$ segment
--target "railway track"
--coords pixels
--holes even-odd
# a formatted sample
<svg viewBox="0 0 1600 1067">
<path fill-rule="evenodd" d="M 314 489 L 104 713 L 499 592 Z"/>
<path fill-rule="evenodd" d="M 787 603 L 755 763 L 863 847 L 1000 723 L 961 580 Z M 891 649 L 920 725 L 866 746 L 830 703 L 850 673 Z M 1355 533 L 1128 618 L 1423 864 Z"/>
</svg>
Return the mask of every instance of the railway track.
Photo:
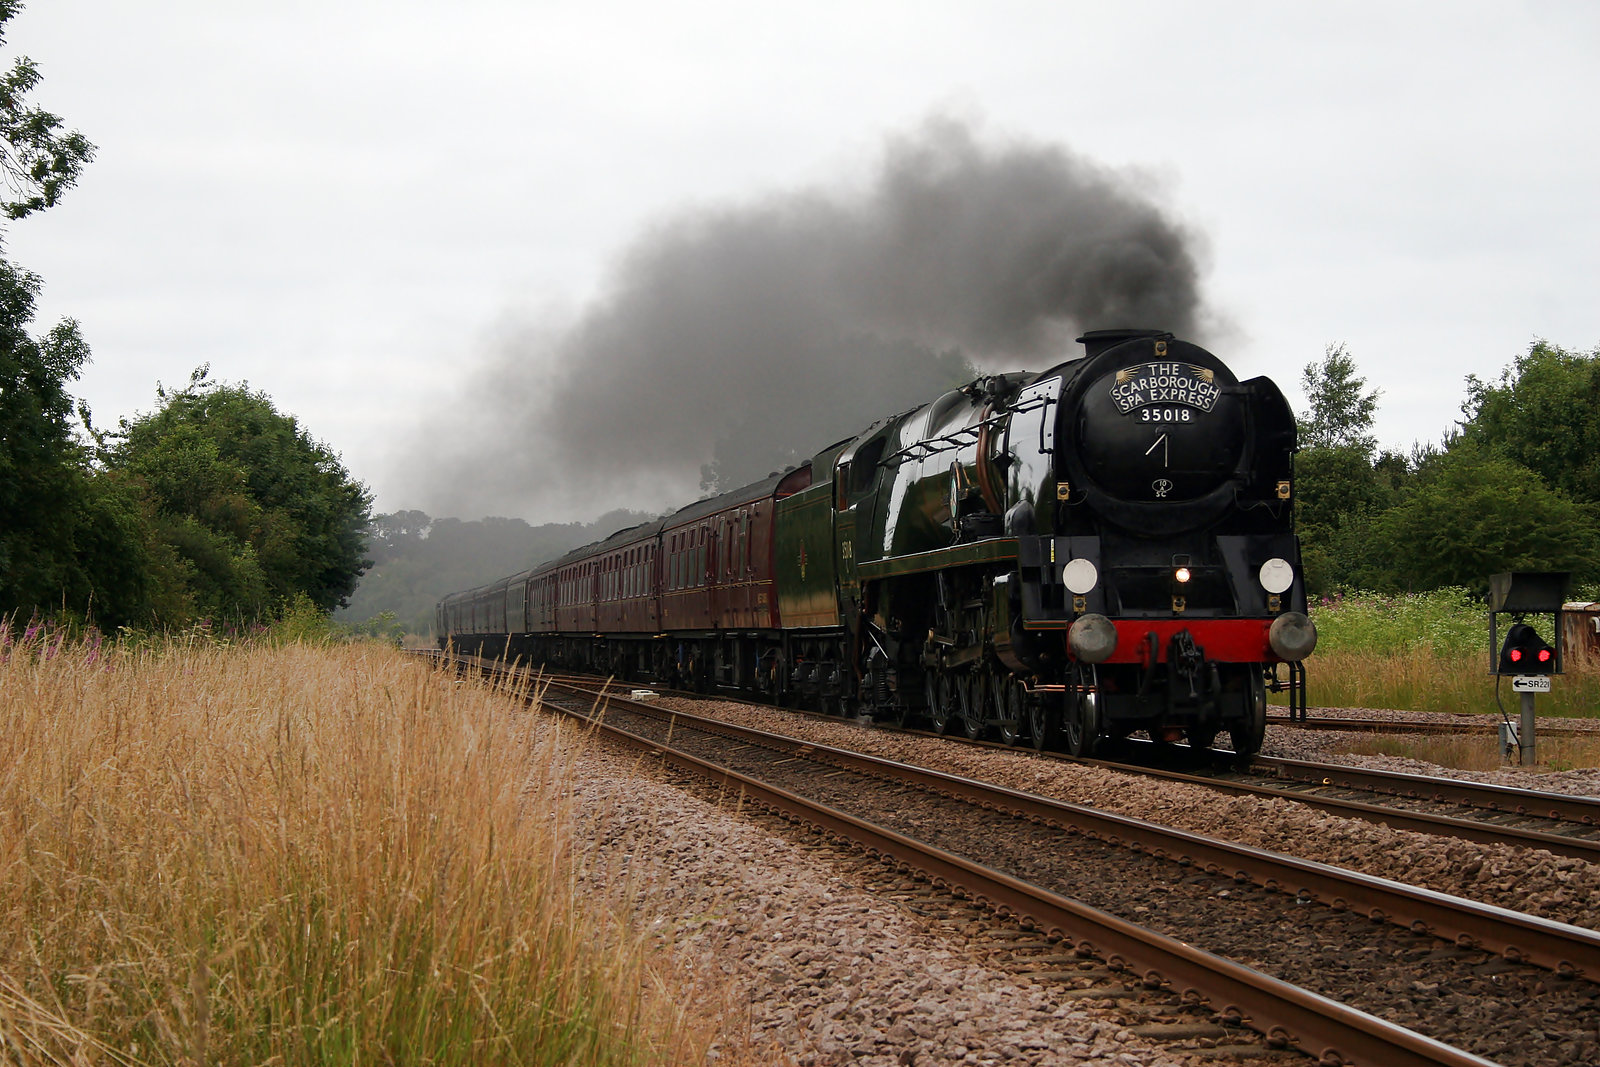
<svg viewBox="0 0 1600 1067">
<path fill-rule="evenodd" d="M 1600 798 L 1567 795 L 1455 779 L 1263 756 L 1253 757 L 1246 768 L 1239 767 L 1236 755 L 1225 750 L 1196 755 L 1183 746 L 1156 745 L 1131 739 L 1117 746 L 1129 758 L 1079 761 L 1124 773 L 1197 785 L 1233 795 L 1288 799 L 1348 818 L 1477 843 L 1544 849 L 1553 853 L 1600 863 Z M 548 680 L 615 694 L 628 687 L 590 675 L 546 674 Z M 735 694 L 702 694 L 651 687 L 653 692 L 691 699 L 743 699 Z M 941 735 L 955 743 L 1001 748 L 1009 746 L 952 735 Z M 940 736 L 928 731 L 876 723 L 871 728 L 929 736 Z M 816 720 L 840 723 L 852 720 L 809 711 L 790 711 Z M 1072 760 L 1061 753 L 1038 753 L 1043 758 Z"/>
<path fill-rule="evenodd" d="M 1600 936 L 1576 928 L 986 785 L 610 697 L 601 715 L 609 729 L 621 728 L 632 743 L 778 810 L 817 825 L 1049 930 L 1148 980 L 1203 994 L 1222 1011 L 1333 1063 L 1481 1063 L 1480 1055 L 1500 1056 L 1502 1062 L 1557 1062 L 1593 1036 L 1547 1024 L 1544 1045 L 1517 1030 L 1523 1017 L 1495 1022 L 1486 1004 L 1525 993 L 1551 1005 L 1545 1020 L 1590 1018 L 1600 1007 L 1591 976 L 1600 975 Z M 1450 990 L 1443 1029 L 1417 1006 L 1418 990 Z M 587 717 L 597 703 L 592 692 L 560 695 L 552 685 L 542 699 Z M 1352 984 L 1349 962 L 1374 951 L 1384 960 Z M 1374 950 L 1374 929 L 1388 931 Z M 1407 1031 L 1431 1029 L 1434 1040 Z"/>
<path fill-rule="evenodd" d="M 1134 761 L 1089 761 L 1116 771 L 1199 785 L 1230 794 L 1289 799 L 1333 813 L 1393 827 L 1482 843 L 1546 849 L 1553 853 L 1600 863 L 1600 799 L 1508 787 L 1462 780 L 1269 757 L 1254 756 L 1246 768 L 1239 769 L 1231 754 L 1208 754 L 1191 772 L 1152 764 L 1153 755 Z"/>
<path fill-rule="evenodd" d="M 1197 785 L 1228 794 L 1287 799 L 1348 818 L 1478 843 L 1543 849 L 1558 854 L 1600 863 L 1600 798 L 1573 796 L 1455 779 L 1358 768 L 1345 765 L 1256 756 L 1241 770 L 1232 752 L 1194 754 L 1182 746 L 1158 746 L 1135 740 L 1120 745 L 1127 758 L 1081 761 L 1124 773 Z M 607 685 L 601 678 L 555 675 L 550 678 L 599 691 Z M 946 736 L 951 742 L 1005 748 L 997 743 Z M 932 732 L 875 724 L 872 728 L 935 736 Z M 812 712 L 794 712 L 824 721 L 850 721 Z M 692 699 L 707 699 L 706 695 L 655 690 Z M 1041 753 L 1041 758 L 1072 759 L 1060 753 Z"/>
</svg>

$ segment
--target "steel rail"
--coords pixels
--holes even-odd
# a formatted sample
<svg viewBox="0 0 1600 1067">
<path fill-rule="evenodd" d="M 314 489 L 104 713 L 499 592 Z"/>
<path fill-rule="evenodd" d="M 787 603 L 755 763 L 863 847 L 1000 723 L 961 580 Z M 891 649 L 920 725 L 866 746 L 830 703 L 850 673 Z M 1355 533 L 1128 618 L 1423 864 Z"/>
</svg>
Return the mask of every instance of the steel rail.
<svg viewBox="0 0 1600 1067">
<path fill-rule="evenodd" d="M 805 821 L 895 863 L 919 870 L 935 881 L 1073 942 L 1082 950 L 1140 974 L 1146 981 L 1209 1001 L 1225 1015 L 1237 1015 L 1255 1029 L 1328 1062 L 1379 1067 L 1493 1067 L 1492 1062 L 1332 1000 L 932 846 L 598 720 L 591 720 L 608 734 L 679 768 L 714 781 L 790 818 Z"/>
<path fill-rule="evenodd" d="M 1456 838 L 1486 844 L 1501 844 L 1542 849 L 1562 855 L 1600 863 L 1600 841 L 1449 816 L 1407 811 L 1399 808 L 1342 798 L 1321 796 L 1298 789 L 1265 785 L 1106 760 L 1085 760 L 1089 764 L 1117 771 L 1195 785 L 1234 795 L 1287 799 L 1339 815 L 1387 825 L 1393 828 Z"/>
<path fill-rule="evenodd" d="M 1276 776 L 1328 785 L 1364 789 L 1429 800 L 1462 804 L 1494 811 L 1551 818 L 1589 826 L 1600 825 L 1600 797 L 1589 797 L 1465 780 L 1273 757 L 1252 757 L 1252 766 L 1268 767 Z"/>
<path fill-rule="evenodd" d="M 1155 855 L 1246 880 L 1272 890 L 1291 891 L 1303 899 L 1320 901 L 1337 910 L 1347 909 L 1465 946 L 1481 947 L 1515 961 L 1544 967 L 1561 974 L 1600 980 L 1600 933 L 1543 918 L 1333 866 L 1205 836 L 935 770 L 614 697 L 603 698 L 619 708 L 721 736 L 882 778 L 888 778 L 991 808 L 1006 808 L 1027 818 Z M 558 685 L 569 691 L 593 695 L 579 686 Z"/>
</svg>

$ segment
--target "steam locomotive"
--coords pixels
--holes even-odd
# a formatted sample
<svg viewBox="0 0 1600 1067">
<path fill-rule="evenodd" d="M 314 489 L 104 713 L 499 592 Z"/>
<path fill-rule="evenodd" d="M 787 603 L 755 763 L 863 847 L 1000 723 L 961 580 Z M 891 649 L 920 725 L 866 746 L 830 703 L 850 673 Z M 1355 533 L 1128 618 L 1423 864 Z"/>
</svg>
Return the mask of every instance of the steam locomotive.
<svg viewBox="0 0 1600 1067">
<path fill-rule="evenodd" d="M 1143 731 L 1152 739 L 1208 747 L 1223 729 L 1242 755 L 1262 745 L 1268 691 L 1288 692 L 1291 705 L 1304 708 L 1304 659 L 1315 647 L 1293 525 L 1295 421 L 1281 390 L 1264 376 L 1240 382 L 1214 354 L 1162 331 L 1105 330 L 1079 337 L 1084 353 L 1047 371 L 985 376 L 919 407 L 881 420 L 792 469 L 622 532 L 517 575 L 444 598 L 435 611 L 440 647 L 695 688 L 743 690 L 772 701 L 980 735 L 1088 755 L 1106 739 Z"/>
</svg>

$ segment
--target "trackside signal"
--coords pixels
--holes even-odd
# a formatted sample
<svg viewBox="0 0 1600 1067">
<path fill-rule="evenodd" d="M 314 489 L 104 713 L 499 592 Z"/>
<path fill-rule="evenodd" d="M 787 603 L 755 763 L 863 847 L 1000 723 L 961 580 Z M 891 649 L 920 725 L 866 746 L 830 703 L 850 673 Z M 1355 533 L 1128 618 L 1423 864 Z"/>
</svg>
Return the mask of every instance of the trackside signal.
<svg viewBox="0 0 1600 1067">
<path fill-rule="evenodd" d="M 1498 673 L 1503 674 L 1548 675 L 1555 672 L 1555 655 L 1553 647 L 1543 640 L 1532 626 L 1525 623 L 1516 623 L 1510 627 L 1500 653 Z"/>
</svg>

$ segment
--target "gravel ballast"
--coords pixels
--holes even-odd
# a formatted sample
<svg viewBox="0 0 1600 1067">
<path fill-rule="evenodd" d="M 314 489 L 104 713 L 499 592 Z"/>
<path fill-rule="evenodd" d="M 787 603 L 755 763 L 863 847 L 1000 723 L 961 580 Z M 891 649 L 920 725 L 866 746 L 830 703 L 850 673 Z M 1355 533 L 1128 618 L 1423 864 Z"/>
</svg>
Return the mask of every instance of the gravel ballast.
<svg viewBox="0 0 1600 1067">
<path fill-rule="evenodd" d="M 1198 1061 L 1132 1034 L 1127 1013 L 1071 996 L 1064 987 L 997 971 L 976 960 L 971 946 L 943 937 L 915 912 L 851 884 L 851 874 L 826 854 L 766 830 L 736 812 L 663 782 L 639 760 L 595 745 L 582 752 L 575 765 L 575 811 L 586 856 L 586 876 L 599 885 L 626 886 L 636 918 L 668 946 L 695 983 L 728 999 L 725 1054 L 746 1061 L 815 1065 L 853 1063 L 867 1067 L 946 1064 L 1113 1064 L 1125 1067 L 1173 1067 Z"/>
</svg>

